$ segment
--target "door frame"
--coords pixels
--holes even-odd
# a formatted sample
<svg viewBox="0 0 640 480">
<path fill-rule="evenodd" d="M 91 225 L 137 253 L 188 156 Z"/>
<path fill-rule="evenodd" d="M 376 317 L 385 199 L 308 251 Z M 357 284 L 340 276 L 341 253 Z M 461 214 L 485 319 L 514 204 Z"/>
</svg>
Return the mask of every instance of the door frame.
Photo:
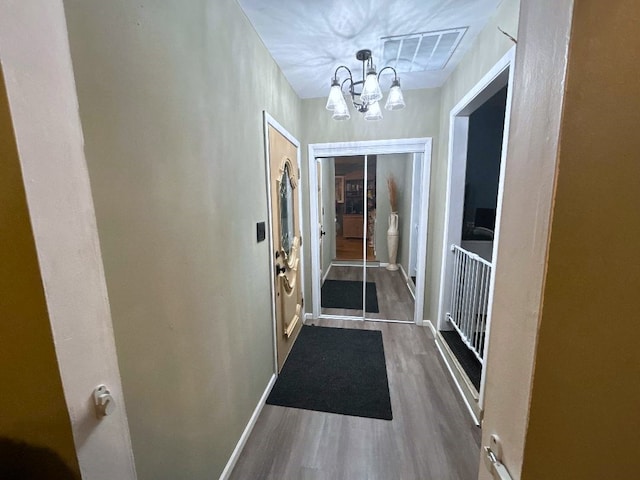
<svg viewBox="0 0 640 480">
<path fill-rule="evenodd" d="M 271 307 L 273 347 L 274 373 L 278 376 L 278 359 L 276 303 L 276 287 L 275 283 L 276 279 L 274 263 L 272 256 L 274 251 L 273 236 L 273 219 L 271 205 L 272 196 L 271 181 L 271 173 L 269 147 L 269 125 L 277 131 L 293 144 L 297 150 L 297 158 L 296 160 L 300 177 L 298 180 L 298 207 L 300 214 L 300 226 L 301 236 L 304 231 L 304 218 L 302 206 L 301 169 L 301 143 L 264 109 L 263 114 L 264 141 L 265 155 L 265 177 L 267 192 L 268 228 L 266 234 L 268 238 L 269 254 L 270 289 Z M 305 285 L 304 254 L 305 242 L 301 237 L 300 251 L 300 287 L 303 297 L 303 305 L 300 322 L 304 322 L 306 306 L 304 300 Z"/>
<path fill-rule="evenodd" d="M 318 180 L 315 165 L 316 157 L 332 157 L 366 155 L 377 155 L 405 153 L 419 153 L 423 154 L 422 189 L 421 204 L 423 219 L 418 237 L 418 270 L 414 314 L 414 323 L 423 326 L 424 292 L 426 277 L 426 256 L 428 235 L 430 182 L 432 153 L 432 137 L 423 138 L 396 139 L 365 141 L 313 144 L 308 145 L 309 184 L 311 192 L 317 188 Z M 313 318 L 321 318 L 321 287 L 319 279 L 320 264 L 319 251 L 319 231 L 317 222 L 311 222 L 310 229 L 310 234 L 312 281 L 312 308 Z M 316 195 L 310 195 L 310 218 L 318 218 L 318 204 Z"/>
<path fill-rule="evenodd" d="M 413 154 L 412 163 L 412 171 L 413 169 L 412 177 L 412 192 L 411 215 L 411 222 L 410 231 L 412 232 L 410 236 L 409 258 L 408 271 L 406 273 L 408 277 L 412 277 L 412 271 L 416 269 L 416 282 L 417 280 L 417 251 L 415 250 L 417 246 L 417 238 L 413 233 L 416 221 L 420 219 L 416 215 L 420 213 L 415 200 L 417 188 L 422 184 L 417 179 L 416 171 L 419 171 L 420 177 L 422 176 L 422 171 L 423 165 L 419 166 L 419 164 L 416 160 L 416 154 Z M 413 285 L 414 295 L 415 300 L 415 285 Z"/>
<path fill-rule="evenodd" d="M 48 333 L 53 344 L 63 392 L 81 478 L 135 480 L 136 472 L 128 420 L 114 336 L 112 319 L 87 162 L 64 8 L 61 1 L 48 2 L 0 2 L 0 45 L 5 94 L 9 109 L 20 169 L 32 234 L 50 329 Z M 93 398 L 94 389 L 102 383 L 108 386 L 116 408 L 107 418 L 98 418 Z"/>
<path fill-rule="evenodd" d="M 464 188 L 466 169 L 469 123 L 469 115 L 506 85 L 508 87 L 506 103 L 499 180 L 492 260 L 486 330 L 486 339 L 483 350 L 483 357 L 486 362 L 491 330 L 496 263 L 500 234 L 500 222 L 502 206 L 512 101 L 516 47 L 514 45 L 491 69 L 458 103 L 450 112 L 450 119 L 447 182 L 443 251 L 442 256 L 438 316 L 436 320 L 436 332 L 440 331 L 445 322 L 444 317 L 450 298 L 450 291 L 447 286 L 452 274 L 452 266 L 448 260 L 450 252 L 450 246 L 454 243 L 460 244 L 461 238 L 462 213 L 464 206 Z M 486 379 L 486 369 L 483 365 L 478 402 L 479 412 L 474 411 L 462 391 L 462 387 L 458 385 L 467 404 L 474 417 L 483 410 Z"/>
<path fill-rule="evenodd" d="M 316 222 L 323 226 L 324 222 L 324 212 L 321 208 L 318 211 L 318 217 L 316 220 Z M 317 184 L 316 197 L 321 200 L 323 194 L 322 183 L 321 181 Z M 321 266 L 322 268 L 322 263 L 324 243 L 324 239 L 320 236 L 319 251 L 321 262 Z M 318 170 L 316 175 L 321 179 L 323 175 L 323 167 L 321 162 L 316 165 Z M 324 274 L 321 267 L 320 276 Z"/>
</svg>

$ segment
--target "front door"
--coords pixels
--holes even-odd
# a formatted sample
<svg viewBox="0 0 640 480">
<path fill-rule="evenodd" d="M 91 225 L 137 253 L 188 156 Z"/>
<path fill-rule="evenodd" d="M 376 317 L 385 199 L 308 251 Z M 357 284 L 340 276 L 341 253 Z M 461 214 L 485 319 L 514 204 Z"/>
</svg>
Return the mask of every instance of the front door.
<svg viewBox="0 0 640 480">
<path fill-rule="evenodd" d="M 272 235 L 274 269 L 277 359 L 279 372 L 280 371 L 302 325 L 303 307 L 300 266 L 301 256 L 300 214 L 298 201 L 299 173 L 297 158 L 297 147 L 277 130 L 269 124 L 268 129 L 271 195 Z"/>
</svg>

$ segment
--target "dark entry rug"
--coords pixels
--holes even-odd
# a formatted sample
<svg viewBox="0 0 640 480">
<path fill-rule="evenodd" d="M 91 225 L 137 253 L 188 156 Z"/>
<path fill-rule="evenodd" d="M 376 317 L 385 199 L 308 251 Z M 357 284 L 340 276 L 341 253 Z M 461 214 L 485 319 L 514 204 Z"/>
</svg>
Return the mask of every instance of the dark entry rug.
<svg viewBox="0 0 640 480">
<path fill-rule="evenodd" d="M 325 280 L 325 281 L 321 289 L 321 307 L 328 308 L 362 310 L 362 297 L 363 281 Z M 379 313 L 376 285 L 374 282 L 366 282 L 366 312 L 373 313 Z"/>
<path fill-rule="evenodd" d="M 392 414 L 382 336 L 381 331 L 333 328 L 304 325 L 267 400 L 267 404 L 355 416 L 391 420 Z"/>
<path fill-rule="evenodd" d="M 475 356 L 464 343 L 456 331 L 439 331 L 449 346 L 452 352 L 460 364 L 470 380 L 478 392 L 480 391 L 480 386 L 482 370 L 481 364 Z"/>
</svg>

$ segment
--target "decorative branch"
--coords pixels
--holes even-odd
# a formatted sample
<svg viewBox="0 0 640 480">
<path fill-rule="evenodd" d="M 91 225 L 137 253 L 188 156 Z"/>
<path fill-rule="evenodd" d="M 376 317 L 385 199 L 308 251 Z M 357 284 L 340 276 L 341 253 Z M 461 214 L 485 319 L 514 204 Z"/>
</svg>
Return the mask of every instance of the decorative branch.
<svg viewBox="0 0 640 480">
<path fill-rule="evenodd" d="M 398 195 L 397 185 L 394 177 L 391 175 L 387 177 L 387 184 L 389 195 L 389 199 L 392 212 L 397 212 L 397 193 Z"/>
</svg>

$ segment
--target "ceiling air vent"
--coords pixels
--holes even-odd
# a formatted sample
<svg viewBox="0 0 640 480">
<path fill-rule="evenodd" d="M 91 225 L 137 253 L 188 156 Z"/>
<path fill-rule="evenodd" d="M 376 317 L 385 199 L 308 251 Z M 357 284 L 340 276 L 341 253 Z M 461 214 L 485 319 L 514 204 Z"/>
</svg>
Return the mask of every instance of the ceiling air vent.
<svg viewBox="0 0 640 480">
<path fill-rule="evenodd" d="M 386 37 L 381 38 L 383 45 L 383 58 L 381 64 L 392 66 L 399 72 L 417 72 L 444 69 L 468 28 L 466 27 L 453 29 Z"/>
</svg>

